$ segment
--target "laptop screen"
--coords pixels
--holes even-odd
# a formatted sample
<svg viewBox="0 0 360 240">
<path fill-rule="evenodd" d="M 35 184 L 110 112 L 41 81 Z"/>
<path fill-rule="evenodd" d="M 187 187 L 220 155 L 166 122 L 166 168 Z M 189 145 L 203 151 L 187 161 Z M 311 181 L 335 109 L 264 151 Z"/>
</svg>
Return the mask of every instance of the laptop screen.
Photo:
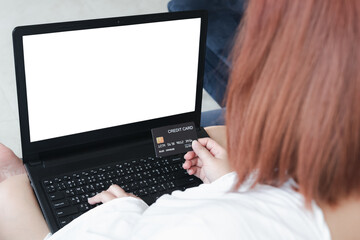
<svg viewBox="0 0 360 240">
<path fill-rule="evenodd" d="M 110 27 L 23 36 L 23 45 L 29 122 L 30 142 L 34 142 L 59 137 L 164 117 L 195 111 L 201 22 L 200 18 L 188 19 Z"/>
</svg>

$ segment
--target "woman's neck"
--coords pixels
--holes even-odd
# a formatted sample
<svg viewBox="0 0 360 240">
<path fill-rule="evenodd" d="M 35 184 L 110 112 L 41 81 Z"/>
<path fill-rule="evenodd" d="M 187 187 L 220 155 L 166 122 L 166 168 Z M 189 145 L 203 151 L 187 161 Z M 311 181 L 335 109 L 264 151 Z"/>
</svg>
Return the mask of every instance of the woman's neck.
<svg viewBox="0 0 360 240">
<path fill-rule="evenodd" d="M 327 204 L 319 204 L 319 206 L 322 210 L 324 214 L 325 220 L 329 228 L 331 235 L 332 240 L 337 240 L 360 239 L 360 197 L 356 198 L 351 198 L 344 200 L 340 201 L 336 207 L 333 207 Z"/>
</svg>

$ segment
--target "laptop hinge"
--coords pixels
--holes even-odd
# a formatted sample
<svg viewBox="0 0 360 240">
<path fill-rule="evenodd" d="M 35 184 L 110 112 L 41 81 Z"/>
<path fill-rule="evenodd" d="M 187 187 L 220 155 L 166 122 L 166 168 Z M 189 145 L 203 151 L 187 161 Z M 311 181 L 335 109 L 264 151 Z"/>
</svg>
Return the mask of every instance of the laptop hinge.
<svg viewBox="0 0 360 240">
<path fill-rule="evenodd" d="M 38 160 L 40 161 L 30 161 L 29 164 L 31 166 L 37 166 L 42 164 L 42 161 Z"/>
<path fill-rule="evenodd" d="M 38 154 L 34 154 L 26 156 L 26 162 L 31 166 L 37 166 L 42 164 L 42 160 L 41 162 L 40 158 Z"/>
</svg>

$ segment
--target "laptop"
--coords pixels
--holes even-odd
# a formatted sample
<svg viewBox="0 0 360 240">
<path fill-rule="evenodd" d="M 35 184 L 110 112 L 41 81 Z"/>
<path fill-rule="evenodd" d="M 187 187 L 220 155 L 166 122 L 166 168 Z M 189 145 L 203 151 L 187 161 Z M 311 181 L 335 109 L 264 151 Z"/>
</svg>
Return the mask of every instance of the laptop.
<svg viewBox="0 0 360 240">
<path fill-rule="evenodd" d="M 188 122 L 194 122 L 198 137 L 208 136 L 200 124 L 207 16 L 205 11 L 192 11 L 67 22 L 15 27 L 13 34 L 13 39 L 23 160 L 30 182 L 51 232 L 55 232 L 85 212 L 94 207 L 87 203 L 87 198 L 107 189 L 111 184 L 119 184 L 125 191 L 134 193 L 150 205 L 158 198 L 175 190 L 182 190 L 199 185 L 201 181 L 193 176 L 189 176 L 183 168 L 183 154 L 165 157 L 156 157 L 150 129 L 163 126 Z"/>
</svg>

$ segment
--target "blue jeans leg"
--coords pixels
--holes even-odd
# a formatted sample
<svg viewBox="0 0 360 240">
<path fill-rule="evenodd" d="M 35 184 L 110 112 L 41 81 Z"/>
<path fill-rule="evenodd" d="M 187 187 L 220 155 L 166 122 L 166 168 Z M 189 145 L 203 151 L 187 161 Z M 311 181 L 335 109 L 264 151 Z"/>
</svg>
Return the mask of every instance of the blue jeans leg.
<svg viewBox="0 0 360 240">
<path fill-rule="evenodd" d="M 221 108 L 223 109 L 218 109 L 210 111 L 202 112 L 201 117 L 201 121 L 200 125 L 203 127 L 219 125 L 224 125 L 225 123 L 225 119 L 224 117 L 226 112 L 226 108 Z"/>
</svg>

